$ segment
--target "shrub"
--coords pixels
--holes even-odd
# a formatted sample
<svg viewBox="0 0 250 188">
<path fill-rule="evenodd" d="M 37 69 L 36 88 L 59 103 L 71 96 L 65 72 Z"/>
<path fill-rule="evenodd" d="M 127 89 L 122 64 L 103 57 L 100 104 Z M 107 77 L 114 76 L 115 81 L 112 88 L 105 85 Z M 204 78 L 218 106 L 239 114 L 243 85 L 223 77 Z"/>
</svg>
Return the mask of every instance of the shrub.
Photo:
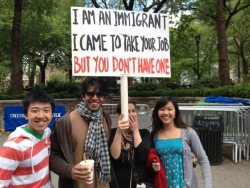
<svg viewBox="0 0 250 188">
<path fill-rule="evenodd" d="M 250 98 L 250 84 L 244 84 L 232 86 L 227 86 L 215 88 L 202 87 L 198 88 L 190 88 L 186 89 L 182 88 L 174 89 L 170 89 L 166 87 L 161 83 L 143 83 L 137 84 L 129 87 L 129 97 L 145 97 L 162 96 L 185 97 L 205 97 L 213 95 L 214 96 L 224 96 L 229 97 L 246 98 Z M 45 85 L 35 85 L 34 88 L 39 87 L 45 90 L 56 98 L 79 98 L 80 94 L 80 90 L 81 84 L 77 82 L 66 82 L 55 80 L 49 82 Z M 25 91 L 19 95 L 13 95 L 9 93 L 0 93 L 0 99 L 5 100 L 17 99 L 21 99 L 25 96 L 26 92 Z"/>
<path fill-rule="evenodd" d="M 60 81 L 63 82 L 61 81 L 65 82 L 66 80 L 66 73 L 65 72 L 58 71 L 51 73 L 50 78 L 49 77 L 50 81 Z"/>
<path fill-rule="evenodd" d="M 211 76 L 213 77 L 208 76 L 206 77 L 204 77 L 199 80 L 195 80 L 193 81 L 192 88 L 218 88 L 219 86 L 219 80 L 218 76 Z"/>
</svg>

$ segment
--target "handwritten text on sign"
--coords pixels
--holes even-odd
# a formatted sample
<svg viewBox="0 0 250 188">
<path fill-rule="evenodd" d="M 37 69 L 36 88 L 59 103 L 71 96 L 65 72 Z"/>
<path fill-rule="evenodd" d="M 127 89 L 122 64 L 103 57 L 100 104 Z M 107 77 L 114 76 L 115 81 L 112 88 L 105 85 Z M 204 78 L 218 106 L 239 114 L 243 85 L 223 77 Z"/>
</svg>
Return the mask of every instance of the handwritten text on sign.
<svg viewBox="0 0 250 188">
<path fill-rule="evenodd" d="M 171 77 L 170 66 L 170 48 L 169 39 L 168 20 L 166 15 L 159 14 L 128 11 L 121 11 L 98 9 L 75 7 L 71 7 L 71 14 L 72 42 L 72 61 L 73 75 L 78 76 L 119 76 L 124 75 L 134 77 Z"/>
</svg>

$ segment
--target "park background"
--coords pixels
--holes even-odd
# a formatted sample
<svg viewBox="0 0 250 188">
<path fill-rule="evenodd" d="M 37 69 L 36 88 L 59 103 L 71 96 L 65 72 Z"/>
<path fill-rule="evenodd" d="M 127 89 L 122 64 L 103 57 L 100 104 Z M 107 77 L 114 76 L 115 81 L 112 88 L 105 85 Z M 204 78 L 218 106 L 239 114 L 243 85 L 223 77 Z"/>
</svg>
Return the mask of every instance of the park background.
<svg viewBox="0 0 250 188">
<path fill-rule="evenodd" d="M 0 0 L 0 115 L 2 115 L 2 109 L 4 105 L 21 104 L 21 100 L 28 91 L 35 87 L 42 87 L 55 97 L 58 103 L 65 103 L 67 110 L 74 108 L 79 99 L 80 84 L 85 77 L 73 77 L 71 66 L 71 39 L 70 16 L 70 6 L 86 7 L 160 13 L 169 15 L 171 21 L 169 30 L 171 53 L 171 78 L 129 78 L 129 97 L 140 103 L 147 104 L 152 107 L 158 98 L 165 95 L 173 96 L 181 103 L 201 103 L 206 96 L 223 96 L 237 98 L 250 98 L 249 66 L 250 56 L 250 0 L 244 0 L 131 0 L 127 1 L 117 0 L 47 0 L 40 1 L 28 0 Z M 228 152 L 224 152 L 222 165 L 212 166 L 212 170 L 215 187 L 225 188 L 234 187 L 249 187 L 249 161 L 244 160 L 236 165 L 231 159 L 231 147 Z M 108 94 L 107 103 L 117 103 L 119 99 L 119 79 L 112 77 L 104 77 L 109 92 Z M 7 133 L 1 133 L 1 143 L 6 139 Z M 57 178 L 53 175 L 55 185 Z M 199 167 L 196 174 L 200 175 Z"/>
<path fill-rule="evenodd" d="M 249 73 L 250 47 L 250 32 L 249 28 L 250 4 L 248 0 L 202 0 L 192 1 L 188 0 L 172 1 L 165 0 L 159 1 L 140 1 L 132 0 L 128 1 L 62 0 L 46 0 L 37 2 L 30 0 L 14 0 L 10 1 L 0 0 L 1 9 L 0 16 L 0 99 L 21 99 L 32 87 L 43 87 L 56 98 L 79 98 L 80 83 L 85 77 L 73 77 L 71 67 L 71 45 L 70 6 L 88 7 L 159 13 L 169 15 L 170 22 L 171 72 L 171 78 L 129 78 L 129 97 L 148 97 L 168 95 L 178 97 L 205 97 L 211 95 L 246 98 L 250 98 Z M 104 77 L 110 96 L 119 96 L 119 79 L 114 77 Z"/>
</svg>

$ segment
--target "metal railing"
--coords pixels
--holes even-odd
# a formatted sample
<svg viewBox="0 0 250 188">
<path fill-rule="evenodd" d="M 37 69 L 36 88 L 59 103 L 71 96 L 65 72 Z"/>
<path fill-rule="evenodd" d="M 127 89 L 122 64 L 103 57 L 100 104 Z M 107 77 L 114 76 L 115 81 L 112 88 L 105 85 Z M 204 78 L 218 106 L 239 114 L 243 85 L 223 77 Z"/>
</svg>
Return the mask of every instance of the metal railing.
<svg viewBox="0 0 250 188">
<path fill-rule="evenodd" d="M 250 137 L 249 139 L 250 131 L 250 106 L 224 105 L 207 105 L 201 106 L 203 105 L 195 106 L 194 105 L 184 106 L 180 105 L 179 107 L 181 112 L 181 117 L 187 124 L 192 126 L 194 122 L 193 122 L 195 115 L 200 114 L 214 114 L 219 115 L 223 117 L 223 124 L 224 128 L 223 135 L 223 142 L 226 143 L 233 144 L 232 157 L 234 162 L 237 163 L 238 161 L 241 162 L 242 156 L 242 151 L 244 156 L 249 161 L 249 153 Z"/>
<path fill-rule="evenodd" d="M 151 130 L 151 118 L 150 107 L 146 104 L 136 104 L 136 108 L 138 117 L 139 125 L 140 123 L 140 128 L 145 128 L 149 130 Z M 118 119 L 117 110 L 117 104 L 103 104 L 103 109 L 110 115 L 112 122 L 112 126 L 113 128 L 117 126 L 117 117 Z"/>
</svg>

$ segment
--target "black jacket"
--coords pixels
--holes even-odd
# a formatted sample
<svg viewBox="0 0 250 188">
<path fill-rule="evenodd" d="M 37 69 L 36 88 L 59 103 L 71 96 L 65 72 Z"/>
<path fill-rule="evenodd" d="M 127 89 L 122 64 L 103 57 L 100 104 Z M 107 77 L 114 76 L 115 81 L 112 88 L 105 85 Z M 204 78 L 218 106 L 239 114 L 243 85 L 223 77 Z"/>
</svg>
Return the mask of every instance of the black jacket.
<svg viewBox="0 0 250 188">
<path fill-rule="evenodd" d="M 141 182 L 152 182 L 152 176 L 149 171 L 146 167 L 146 162 L 151 146 L 150 132 L 146 129 L 140 129 L 140 133 L 142 140 L 142 141 L 138 146 L 138 147 L 134 149 L 134 163 L 138 176 L 138 181 Z M 111 160 L 113 168 L 115 175 L 112 179 L 110 186 L 110 188 L 117 188 L 114 177 L 115 178 L 119 187 L 120 188 L 129 188 L 130 179 L 131 175 L 131 162 L 128 158 L 128 152 L 122 150 L 121 153 L 120 157 L 117 159 L 113 159 L 111 155 Z M 111 145 L 113 141 L 116 130 L 116 127 L 115 129 L 111 129 L 111 133 L 109 143 L 109 145 Z M 136 184 L 134 178 L 132 178 L 132 188 L 136 188 Z"/>
</svg>

